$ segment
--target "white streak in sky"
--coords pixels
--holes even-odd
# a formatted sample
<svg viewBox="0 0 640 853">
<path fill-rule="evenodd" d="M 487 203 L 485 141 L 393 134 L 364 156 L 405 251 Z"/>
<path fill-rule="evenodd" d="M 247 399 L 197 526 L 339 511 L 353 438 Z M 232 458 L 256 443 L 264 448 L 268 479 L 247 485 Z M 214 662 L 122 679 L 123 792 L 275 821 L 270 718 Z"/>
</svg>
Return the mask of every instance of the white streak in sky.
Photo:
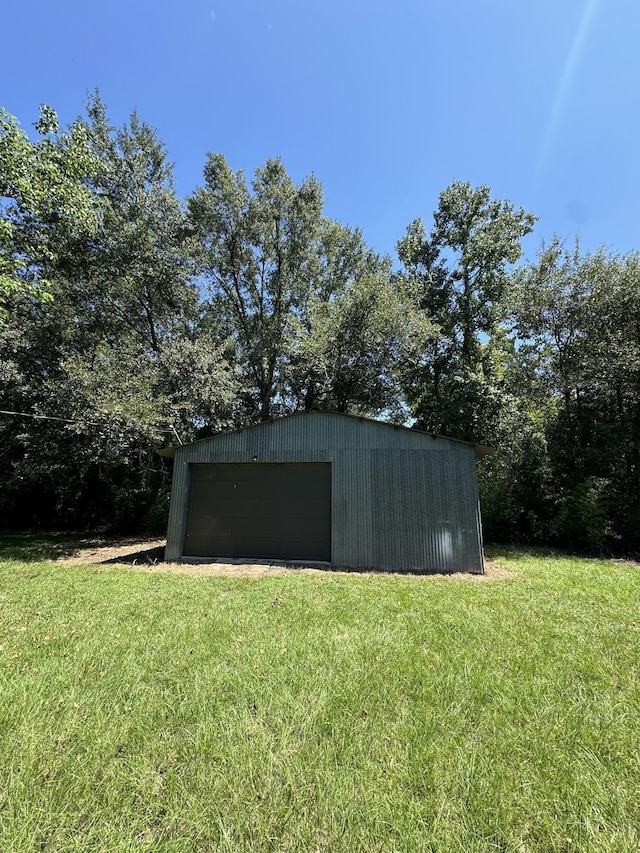
<svg viewBox="0 0 640 853">
<path fill-rule="evenodd" d="M 578 29 L 573 41 L 553 102 L 539 154 L 536 175 L 536 184 L 538 183 L 547 164 L 560 119 L 568 99 L 572 82 L 583 51 L 588 34 L 600 4 L 600 0 L 587 0 Z"/>
</svg>

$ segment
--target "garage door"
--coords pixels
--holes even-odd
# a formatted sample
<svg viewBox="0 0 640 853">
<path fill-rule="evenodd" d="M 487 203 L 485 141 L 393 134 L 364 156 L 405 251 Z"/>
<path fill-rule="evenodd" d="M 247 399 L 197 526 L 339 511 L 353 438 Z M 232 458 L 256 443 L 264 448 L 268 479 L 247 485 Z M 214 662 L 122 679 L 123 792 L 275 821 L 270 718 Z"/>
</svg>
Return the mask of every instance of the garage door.
<svg viewBox="0 0 640 853">
<path fill-rule="evenodd" d="M 235 464 L 191 464 L 189 498 L 184 551 L 184 556 L 268 558 L 331 561 L 331 469 L 329 463 L 249 463 Z"/>
</svg>

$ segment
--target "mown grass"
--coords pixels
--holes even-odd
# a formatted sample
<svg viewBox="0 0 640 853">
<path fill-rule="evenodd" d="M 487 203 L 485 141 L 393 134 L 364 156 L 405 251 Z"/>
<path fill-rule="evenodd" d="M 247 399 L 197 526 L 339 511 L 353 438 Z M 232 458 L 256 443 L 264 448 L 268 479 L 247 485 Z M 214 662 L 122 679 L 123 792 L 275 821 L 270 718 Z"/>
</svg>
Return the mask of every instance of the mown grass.
<svg viewBox="0 0 640 853">
<path fill-rule="evenodd" d="M 368 575 L 296 574 L 247 580 L 138 573 L 135 569 L 61 566 L 45 562 L 0 562 L 0 851 L 402 851 L 637 851 L 640 847 L 640 568 L 612 562 L 518 555 L 496 555 L 517 573 L 512 579 L 491 582 Z"/>
</svg>

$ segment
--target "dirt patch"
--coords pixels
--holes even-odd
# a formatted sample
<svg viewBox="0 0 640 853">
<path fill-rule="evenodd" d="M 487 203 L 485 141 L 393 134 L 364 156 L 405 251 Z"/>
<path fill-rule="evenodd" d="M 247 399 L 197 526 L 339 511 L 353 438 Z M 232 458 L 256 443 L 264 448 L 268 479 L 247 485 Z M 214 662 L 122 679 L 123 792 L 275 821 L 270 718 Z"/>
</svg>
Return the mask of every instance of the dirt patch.
<svg viewBox="0 0 640 853">
<path fill-rule="evenodd" d="M 516 572 L 504 566 L 496 560 L 485 557 L 485 574 L 481 578 L 488 580 L 504 580 L 516 577 Z"/>
<path fill-rule="evenodd" d="M 295 572 L 299 573 L 324 575 L 328 573 L 343 575 L 357 573 L 353 570 L 344 570 L 290 565 L 276 561 L 262 562 L 243 562 L 237 561 L 201 563 L 181 563 L 164 562 L 165 539 L 152 539 L 130 538 L 84 548 L 79 548 L 71 555 L 58 558 L 56 562 L 68 565 L 97 564 L 104 565 L 128 565 L 140 571 L 189 575 L 198 577 L 217 576 L 252 578 L 287 575 Z M 392 573 L 400 577 L 411 576 L 424 579 L 443 578 L 453 580 L 467 579 L 480 582 L 512 578 L 516 574 L 495 560 L 485 558 L 485 575 L 460 572 L 445 574 L 430 574 Z M 364 571 L 360 574 L 378 574 Z"/>
</svg>

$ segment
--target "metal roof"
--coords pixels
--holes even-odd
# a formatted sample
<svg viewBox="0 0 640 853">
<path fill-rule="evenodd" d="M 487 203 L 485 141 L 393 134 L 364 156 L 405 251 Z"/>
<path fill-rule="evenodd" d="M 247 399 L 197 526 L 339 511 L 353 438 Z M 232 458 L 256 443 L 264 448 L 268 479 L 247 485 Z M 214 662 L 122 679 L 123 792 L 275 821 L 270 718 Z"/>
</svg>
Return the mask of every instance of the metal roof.
<svg viewBox="0 0 640 853">
<path fill-rule="evenodd" d="M 353 414 L 312 409 L 298 412 L 264 421 L 248 424 L 234 430 L 223 431 L 184 445 L 174 445 L 155 451 L 161 456 L 168 458 L 174 458 L 177 450 L 181 447 L 191 446 L 209 441 L 223 435 L 231 435 L 268 424 L 296 417 L 319 413 L 324 415 L 328 415 L 359 420 L 396 430 L 401 430 L 420 435 L 442 439 L 474 448 L 477 459 L 495 454 L 498 449 L 483 445 L 401 425 Z"/>
</svg>

